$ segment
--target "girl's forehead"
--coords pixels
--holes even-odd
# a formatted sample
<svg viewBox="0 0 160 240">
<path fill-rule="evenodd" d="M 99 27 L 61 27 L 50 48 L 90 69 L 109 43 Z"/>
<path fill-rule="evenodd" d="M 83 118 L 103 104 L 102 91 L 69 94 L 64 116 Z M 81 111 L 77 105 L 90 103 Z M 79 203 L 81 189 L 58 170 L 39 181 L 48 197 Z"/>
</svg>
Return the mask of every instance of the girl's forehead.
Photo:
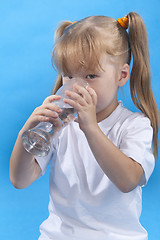
<svg viewBox="0 0 160 240">
<path fill-rule="evenodd" d="M 101 66 L 99 60 L 99 58 L 95 56 L 86 57 L 80 56 L 65 56 L 64 59 L 60 60 L 58 66 L 58 70 L 66 75 L 70 75 L 78 73 L 85 74 L 90 72 L 91 73 L 102 70 L 101 69 Z"/>
<path fill-rule="evenodd" d="M 108 65 L 108 67 L 111 65 L 116 65 L 116 57 L 110 55 L 106 53 L 104 54 L 103 54 L 98 58 L 93 56 L 89 59 L 84 59 L 82 63 L 79 58 L 73 60 L 69 59 L 65 59 L 65 60 L 61 66 L 61 70 L 59 69 L 62 74 L 63 75 L 70 76 L 74 76 L 78 75 L 85 76 L 89 74 L 96 74 L 100 72 L 103 72 Z"/>
<path fill-rule="evenodd" d="M 71 71 L 67 73 L 63 72 L 62 73 L 63 76 L 77 77 L 82 76 L 80 77 L 85 77 L 90 74 L 97 74 L 101 71 L 99 70 L 92 69 L 80 68 L 82 69 L 78 69 L 76 72 L 73 68 L 73 72 L 71 69 Z"/>
</svg>

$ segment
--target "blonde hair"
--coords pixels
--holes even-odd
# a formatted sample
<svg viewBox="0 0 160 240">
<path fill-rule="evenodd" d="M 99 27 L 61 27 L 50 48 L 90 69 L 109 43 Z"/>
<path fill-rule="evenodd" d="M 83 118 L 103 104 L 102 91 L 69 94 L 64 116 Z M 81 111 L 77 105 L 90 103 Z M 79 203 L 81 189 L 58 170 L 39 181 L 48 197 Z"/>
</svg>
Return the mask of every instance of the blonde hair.
<svg viewBox="0 0 160 240">
<path fill-rule="evenodd" d="M 112 56 L 117 56 L 120 62 L 130 64 L 132 53 L 133 59 L 133 64 L 130 79 L 130 89 L 133 102 L 139 110 L 140 110 L 150 119 L 153 130 L 153 148 L 155 157 L 158 157 L 158 133 L 159 117 L 158 108 L 152 91 L 151 84 L 149 58 L 147 36 L 145 25 L 141 17 L 135 12 L 128 13 L 129 25 L 129 32 L 126 31 L 115 19 L 104 16 L 92 16 L 81 20 L 73 24 L 69 21 L 62 22 L 55 34 L 55 44 L 53 50 L 52 57 L 53 63 L 59 72 L 57 80 L 53 90 L 53 95 L 62 85 L 62 74 L 70 76 L 75 72 L 83 70 L 89 70 L 95 72 L 95 70 L 103 70 L 99 62 L 103 54 L 106 53 Z"/>
</svg>

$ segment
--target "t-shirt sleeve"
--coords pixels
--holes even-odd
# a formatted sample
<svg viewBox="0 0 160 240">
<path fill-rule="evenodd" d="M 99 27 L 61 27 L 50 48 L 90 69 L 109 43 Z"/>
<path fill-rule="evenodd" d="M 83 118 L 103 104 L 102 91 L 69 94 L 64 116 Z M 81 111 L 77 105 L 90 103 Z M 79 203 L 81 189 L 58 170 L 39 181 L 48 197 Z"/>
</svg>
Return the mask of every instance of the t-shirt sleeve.
<svg viewBox="0 0 160 240">
<path fill-rule="evenodd" d="M 144 174 L 139 185 L 144 186 L 147 182 L 153 171 L 155 165 L 155 161 L 154 156 L 152 150 L 152 144 L 153 130 L 151 126 L 150 121 L 148 118 L 143 115 L 140 114 L 135 117 L 127 120 L 126 126 L 124 131 L 123 131 L 121 140 L 120 145 L 120 149 L 123 153 L 137 162 L 143 167 L 144 173 Z"/>
</svg>

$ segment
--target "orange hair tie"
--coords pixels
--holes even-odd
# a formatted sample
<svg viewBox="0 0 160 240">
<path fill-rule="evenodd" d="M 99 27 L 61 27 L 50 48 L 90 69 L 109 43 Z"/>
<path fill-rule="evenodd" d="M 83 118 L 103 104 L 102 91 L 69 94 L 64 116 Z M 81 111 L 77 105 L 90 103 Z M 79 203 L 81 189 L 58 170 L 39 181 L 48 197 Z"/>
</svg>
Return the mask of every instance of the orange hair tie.
<svg viewBox="0 0 160 240">
<path fill-rule="evenodd" d="M 71 23 L 74 24 L 78 21 L 74 21 L 74 22 Z"/>
<path fill-rule="evenodd" d="M 127 14 L 125 17 L 119 18 L 118 19 L 118 23 L 125 29 L 129 28 L 128 27 L 128 24 L 129 20 Z"/>
</svg>

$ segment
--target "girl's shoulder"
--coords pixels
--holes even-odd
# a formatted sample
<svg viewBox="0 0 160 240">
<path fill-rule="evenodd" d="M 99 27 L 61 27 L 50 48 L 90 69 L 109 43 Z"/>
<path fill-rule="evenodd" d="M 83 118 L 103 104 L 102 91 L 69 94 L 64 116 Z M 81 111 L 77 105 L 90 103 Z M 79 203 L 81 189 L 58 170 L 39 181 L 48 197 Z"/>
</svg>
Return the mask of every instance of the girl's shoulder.
<svg viewBox="0 0 160 240">
<path fill-rule="evenodd" d="M 127 108 L 122 105 L 124 104 L 120 101 L 119 100 L 119 104 L 117 107 L 110 115 L 110 116 L 105 119 L 101 122 L 100 121 L 99 126 L 103 129 L 116 129 L 122 131 L 129 128 L 143 128 L 147 126 L 151 126 L 151 124 L 149 118 L 145 116 L 146 115 L 140 112 L 133 112 Z"/>
<path fill-rule="evenodd" d="M 119 130 L 121 142 L 126 143 L 127 141 L 127 144 L 131 143 L 133 149 L 133 146 L 135 143 L 139 145 L 140 146 L 144 145 L 144 149 L 147 148 L 149 149 L 151 147 L 153 135 L 153 128 L 152 128 L 150 119 L 144 114 L 140 112 L 133 112 L 123 106 L 121 106 L 122 112 L 121 110 L 121 115 L 119 125 Z M 150 146 L 149 148 L 145 146 Z"/>
<path fill-rule="evenodd" d="M 127 108 L 123 106 L 122 102 L 121 104 L 121 110 L 120 119 L 121 123 L 125 125 L 125 127 L 129 127 L 132 128 L 132 127 L 136 128 L 141 127 L 143 128 L 147 127 L 151 127 L 151 124 L 150 120 L 144 113 L 140 112 L 136 111 L 138 112 L 133 112 Z"/>
</svg>

